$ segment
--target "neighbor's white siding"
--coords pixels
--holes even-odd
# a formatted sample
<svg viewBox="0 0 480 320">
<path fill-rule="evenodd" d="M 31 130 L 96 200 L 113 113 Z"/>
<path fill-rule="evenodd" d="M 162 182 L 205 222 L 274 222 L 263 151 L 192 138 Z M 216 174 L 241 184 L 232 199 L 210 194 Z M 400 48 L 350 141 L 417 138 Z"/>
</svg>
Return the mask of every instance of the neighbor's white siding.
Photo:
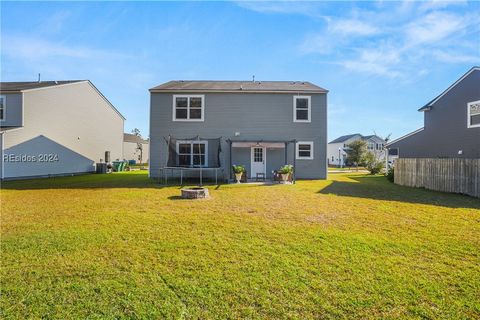
<svg viewBox="0 0 480 320">
<path fill-rule="evenodd" d="M 137 148 L 137 143 L 129 142 L 124 142 L 123 145 L 123 159 L 128 160 L 136 160 L 136 163 L 140 163 L 139 156 L 140 158 L 140 152 Z M 144 142 L 143 146 L 142 163 L 148 163 L 149 155 L 149 144 Z"/>
<path fill-rule="evenodd" d="M 88 81 L 71 84 L 26 91 L 23 93 L 24 115 L 23 128 L 9 132 L 4 133 L 4 146 L 5 154 L 9 150 L 25 150 L 24 146 L 28 146 L 37 141 L 42 142 L 29 147 L 27 151 L 37 153 L 60 152 L 66 156 L 53 166 L 48 163 L 35 163 L 18 165 L 10 163 L 4 163 L 4 178 L 69 173 L 75 173 L 94 170 L 93 164 L 105 158 L 105 151 L 110 151 L 112 160 L 121 159 L 123 155 L 123 136 L 124 120 L 96 90 Z M 50 150 L 41 150 L 42 146 L 50 146 Z M 75 163 L 75 154 L 78 154 L 79 164 Z M 86 159 L 90 159 L 90 166 L 85 165 Z"/>
</svg>

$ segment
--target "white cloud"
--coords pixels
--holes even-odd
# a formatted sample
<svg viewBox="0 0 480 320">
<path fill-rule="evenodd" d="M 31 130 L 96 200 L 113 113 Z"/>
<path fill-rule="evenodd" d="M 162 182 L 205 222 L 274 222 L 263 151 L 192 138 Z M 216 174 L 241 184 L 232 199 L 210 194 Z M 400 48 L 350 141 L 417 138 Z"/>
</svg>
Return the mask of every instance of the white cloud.
<svg viewBox="0 0 480 320">
<path fill-rule="evenodd" d="M 320 54 L 325 57 L 336 54 L 329 59 L 351 71 L 390 78 L 402 79 L 408 81 L 415 77 L 422 77 L 429 73 L 428 68 L 436 61 L 447 63 L 465 63 L 478 64 L 480 60 L 480 53 L 478 49 L 478 40 L 472 49 L 471 38 L 480 37 L 477 23 L 480 16 L 478 12 L 472 11 L 453 11 L 437 10 L 453 4 L 435 1 L 421 4 L 409 2 L 407 6 L 404 2 L 390 7 L 385 11 L 382 5 L 369 10 L 352 10 L 347 17 L 340 17 L 335 20 L 331 17 L 327 20 L 328 26 L 317 33 L 309 33 L 299 45 L 300 52 L 304 54 Z M 395 12 L 392 19 L 387 18 Z"/>
<path fill-rule="evenodd" d="M 468 25 L 467 21 L 467 17 L 460 16 L 455 14 L 450 14 L 442 12 L 433 12 L 423 16 L 406 26 L 406 40 L 410 46 L 414 45 L 434 43 L 444 39 L 455 33 L 461 32 Z"/>
<path fill-rule="evenodd" d="M 300 14 L 308 16 L 322 16 L 318 10 L 321 3 L 317 2 L 284 1 L 236 1 L 236 4 L 241 7 L 253 11 L 263 13 L 269 13 L 292 14 Z"/>
<path fill-rule="evenodd" d="M 438 50 L 434 52 L 433 51 L 433 56 L 439 61 L 449 63 L 467 63 L 476 64 L 474 65 L 480 64 L 480 55 L 475 55 L 461 54 L 453 52 L 449 52 Z"/>
<path fill-rule="evenodd" d="M 445 8 L 454 5 L 466 5 L 468 1 L 462 0 L 448 0 L 450 1 L 442 0 L 433 0 L 431 1 L 426 1 L 421 4 L 419 8 L 420 11 L 424 11 L 437 10 Z"/>
<path fill-rule="evenodd" d="M 379 28 L 375 26 L 365 22 L 359 20 L 347 19 L 342 20 L 338 20 L 329 22 L 329 28 L 328 26 L 329 31 L 334 33 L 346 36 L 354 35 L 361 36 L 367 36 L 376 34 L 380 32 Z"/>
<path fill-rule="evenodd" d="M 42 60 L 46 58 L 56 58 L 61 57 L 82 59 L 97 58 L 126 57 L 126 55 L 111 52 L 103 50 L 79 46 L 66 45 L 59 42 L 54 42 L 36 38 L 19 36 L 15 37 L 9 36 L 4 36 L 2 39 L 2 54 L 9 56 L 32 61 L 38 60 Z"/>
<path fill-rule="evenodd" d="M 371 74 L 384 76 L 390 78 L 396 78 L 401 76 L 400 72 L 391 67 L 401 63 L 401 56 L 399 52 L 393 48 L 376 48 L 374 49 L 365 49 L 359 50 L 360 54 L 358 58 L 347 60 L 340 62 L 342 66 L 349 70 Z"/>
</svg>

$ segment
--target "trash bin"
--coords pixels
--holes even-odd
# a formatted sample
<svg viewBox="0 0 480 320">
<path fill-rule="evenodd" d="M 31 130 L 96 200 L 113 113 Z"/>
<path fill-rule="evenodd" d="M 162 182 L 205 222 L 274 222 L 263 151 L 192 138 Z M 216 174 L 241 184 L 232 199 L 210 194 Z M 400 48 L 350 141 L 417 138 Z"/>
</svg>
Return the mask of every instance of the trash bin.
<svg viewBox="0 0 480 320">
<path fill-rule="evenodd" d="M 114 161 L 112 162 L 113 170 L 113 171 L 117 172 L 120 171 L 121 167 L 121 163 L 123 162 L 118 161 Z"/>
</svg>

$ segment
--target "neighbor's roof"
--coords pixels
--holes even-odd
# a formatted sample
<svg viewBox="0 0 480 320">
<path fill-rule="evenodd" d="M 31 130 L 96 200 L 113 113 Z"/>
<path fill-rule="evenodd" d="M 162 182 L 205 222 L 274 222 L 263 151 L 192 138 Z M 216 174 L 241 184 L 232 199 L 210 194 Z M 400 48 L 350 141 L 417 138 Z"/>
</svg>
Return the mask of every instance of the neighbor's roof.
<svg viewBox="0 0 480 320">
<path fill-rule="evenodd" d="M 456 81 L 449 87 L 439 95 L 425 105 L 419 109 L 417 110 L 420 111 L 427 111 L 441 98 L 468 76 L 475 71 L 476 71 L 480 72 L 480 67 L 478 66 L 474 66 L 461 77 Z"/>
<path fill-rule="evenodd" d="M 348 140 L 353 137 L 358 136 L 364 137 L 361 134 L 357 133 L 356 134 L 352 134 L 341 136 L 330 142 L 328 143 L 340 143 Z"/>
<path fill-rule="evenodd" d="M 110 106 L 123 120 L 127 120 L 104 95 L 95 86 L 91 81 L 87 80 L 64 80 L 62 81 L 53 81 L 19 82 L 0 82 L 0 93 L 18 93 L 23 92 L 28 90 L 41 89 L 51 87 L 85 82 L 89 84 Z"/>
<path fill-rule="evenodd" d="M 207 91 L 214 92 L 290 92 L 295 93 L 299 92 L 308 93 L 326 93 L 329 91 L 309 82 L 301 81 L 199 81 L 201 80 L 194 81 L 180 80 L 178 81 L 170 81 L 150 89 L 150 91 L 155 92 L 187 91 L 192 92 L 196 91 L 201 92 Z"/>
<path fill-rule="evenodd" d="M 67 81 L 43 81 L 37 82 L 39 81 L 31 82 L 0 82 L 0 92 L 20 92 L 24 90 L 36 89 L 41 88 L 54 86 L 85 81 L 87 80 L 69 80 Z"/>
<path fill-rule="evenodd" d="M 124 137 L 123 140 L 124 142 L 141 143 L 148 143 L 148 140 L 146 140 L 136 135 L 127 133 L 124 133 Z"/>
</svg>

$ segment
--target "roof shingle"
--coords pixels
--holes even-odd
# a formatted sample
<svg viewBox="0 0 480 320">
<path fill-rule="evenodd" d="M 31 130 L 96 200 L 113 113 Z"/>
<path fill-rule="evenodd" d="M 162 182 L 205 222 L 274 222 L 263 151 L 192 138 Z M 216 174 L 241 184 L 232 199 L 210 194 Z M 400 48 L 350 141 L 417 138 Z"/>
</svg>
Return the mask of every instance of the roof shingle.
<svg viewBox="0 0 480 320">
<path fill-rule="evenodd" d="M 170 81 L 150 89 L 150 91 L 156 92 L 181 91 L 224 91 L 229 92 L 233 91 L 244 92 L 300 92 L 323 93 L 329 92 L 326 90 L 309 82 L 301 81 L 206 81 L 200 80 L 192 81 L 180 80 L 178 81 Z"/>
<path fill-rule="evenodd" d="M 45 81 L 37 82 L 39 81 L 29 82 L 0 82 L 0 92 L 19 92 L 23 90 L 35 89 L 66 84 L 84 81 L 87 80 L 69 80 L 65 81 Z"/>
</svg>

